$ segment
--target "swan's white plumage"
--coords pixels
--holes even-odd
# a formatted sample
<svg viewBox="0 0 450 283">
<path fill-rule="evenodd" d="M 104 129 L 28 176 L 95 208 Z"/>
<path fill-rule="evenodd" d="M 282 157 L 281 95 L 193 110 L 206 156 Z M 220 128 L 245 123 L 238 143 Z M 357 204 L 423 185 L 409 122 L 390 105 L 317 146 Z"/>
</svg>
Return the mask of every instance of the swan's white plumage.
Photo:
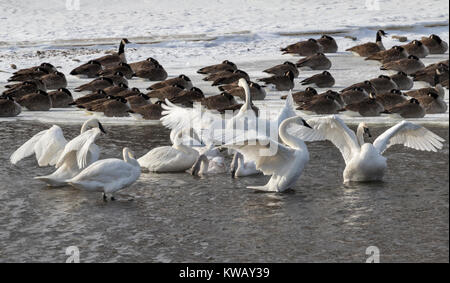
<svg viewBox="0 0 450 283">
<path fill-rule="evenodd" d="M 15 164 L 24 158 L 28 157 L 34 153 L 38 162 L 39 166 L 51 166 L 55 165 L 58 158 L 67 143 L 67 142 L 60 127 L 54 124 L 50 129 L 39 132 L 26 142 L 13 153 L 10 158 L 11 163 Z"/>
<path fill-rule="evenodd" d="M 76 176 L 66 182 L 77 188 L 93 191 L 102 191 L 105 193 L 113 193 L 130 185 L 138 179 L 141 173 L 140 166 L 130 153 L 126 147 L 123 152 L 124 158 L 123 160 L 114 158 L 99 160 L 93 163 L 87 167 Z"/>
<path fill-rule="evenodd" d="M 373 144 L 375 148 L 377 148 L 380 153 L 382 153 L 391 146 L 397 144 L 401 144 L 408 147 L 418 150 L 427 151 L 431 151 L 436 152 L 437 150 L 442 148 L 444 139 L 443 139 L 427 129 L 419 125 L 414 124 L 410 122 L 404 121 L 387 130 L 375 140 Z"/>
</svg>

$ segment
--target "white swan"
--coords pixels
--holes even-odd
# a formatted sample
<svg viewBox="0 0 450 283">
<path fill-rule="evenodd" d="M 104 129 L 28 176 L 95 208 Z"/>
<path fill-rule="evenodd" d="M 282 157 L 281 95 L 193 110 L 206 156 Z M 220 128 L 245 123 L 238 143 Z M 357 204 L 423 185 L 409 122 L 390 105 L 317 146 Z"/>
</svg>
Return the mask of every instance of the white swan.
<svg viewBox="0 0 450 283">
<path fill-rule="evenodd" d="M 63 186 L 67 184 L 66 180 L 74 177 L 83 169 L 92 163 L 98 160 L 100 152 L 99 148 L 94 142 L 101 133 L 107 134 L 106 133 L 101 123 L 97 119 L 93 118 L 84 123 L 81 130 L 81 134 L 76 137 L 67 143 L 59 156 L 55 167 L 58 169 L 53 173 L 49 175 L 36 177 L 34 178 L 44 182 L 51 186 Z M 92 129 L 87 130 L 90 126 Z"/>
<path fill-rule="evenodd" d="M 443 139 L 432 132 L 421 126 L 405 121 L 400 122 L 386 131 L 375 140 L 373 144 L 364 142 L 364 134 L 371 135 L 365 123 L 360 123 L 356 134 L 350 129 L 346 125 L 339 117 L 334 115 L 329 117 L 314 118 L 307 121 L 309 125 L 314 128 L 314 131 L 301 129 L 296 135 L 306 141 L 327 140 L 331 141 L 341 152 L 346 164 L 343 174 L 344 182 L 357 181 L 377 181 L 382 179 L 387 167 L 386 158 L 382 156 L 383 152 L 392 145 L 399 144 L 418 150 L 431 151 L 435 151 L 442 148 Z"/>
<path fill-rule="evenodd" d="M 103 192 L 103 199 L 107 200 L 107 194 L 111 194 L 111 200 L 114 200 L 114 193 L 131 185 L 138 179 L 141 173 L 141 168 L 130 149 L 125 147 L 123 150 L 123 160 L 114 158 L 99 160 L 93 163 L 81 171 L 78 175 L 67 181 L 67 183 L 77 188 L 92 191 Z"/>
<path fill-rule="evenodd" d="M 183 172 L 191 168 L 196 161 L 199 155 L 199 152 L 188 145 L 183 144 L 183 134 L 188 130 L 179 130 L 174 138 L 172 146 L 164 146 L 155 148 L 151 150 L 146 154 L 138 159 L 140 166 L 152 172 L 156 172 L 160 173 L 167 172 Z"/>
<path fill-rule="evenodd" d="M 224 159 L 222 156 L 209 156 L 204 154 L 200 154 L 197 160 L 191 169 L 191 174 L 199 176 L 202 175 L 216 174 L 225 173 L 227 170 Z"/>
<path fill-rule="evenodd" d="M 232 148 L 242 153 L 247 160 L 255 161 L 256 169 L 260 170 L 266 175 L 273 175 L 265 186 L 250 186 L 250 188 L 274 192 L 282 192 L 291 187 L 300 176 L 305 166 L 309 161 L 309 153 L 305 144 L 301 139 L 287 133 L 287 127 L 292 124 L 297 124 L 301 126 L 309 127 L 307 123 L 300 117 L 296 116 L 287 119 L 282 122 L 279 128 L 279 135 L 284 145 L 269 137 L 262 135 L 258 135 L 254 138 L 245 137 L 241 140 L 237 139 L 230 143 L 224 145 L 223 147 Z"/>
<path fill-rule="evenodd" d="M 233 157 L 233 159 L 230 166 L 232 178 L 242 177 L 254 175 L 259 174 L 263 173 L 262 172 L 256 169 L 256 164 L 253 162 L 245 162 L 244 157 L 240 152 L 236 152 Z"/>
</svg>

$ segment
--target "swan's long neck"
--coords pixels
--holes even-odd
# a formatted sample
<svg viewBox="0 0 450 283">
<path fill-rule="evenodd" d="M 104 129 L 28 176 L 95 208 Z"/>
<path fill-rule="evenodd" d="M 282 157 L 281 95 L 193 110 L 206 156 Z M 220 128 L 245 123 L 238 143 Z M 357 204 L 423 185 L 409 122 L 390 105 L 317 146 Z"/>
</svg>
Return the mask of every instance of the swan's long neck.
<svg viewBox="0 0 450 283">
<path fill-rule="evenodd" d="M 90 126 L 90 122 L 89 120 L 85 122 L 84 122 L 81 128 L 81 134 L 87 131 L 89 126 Z"/>
<path fill-rule="evenodd" d="M 306 149 L 306 146 L 304 142 L 300 139 L 294 136 L 289 134 L 287 131 L 287 127 L 297 119 L 297 117 L 293 117 L 295 118 L 290 118 L 283 121 L 280 126 L 279 129 L 279 135 L 281 140 L 287 145 L 292 148 L 297 149 Z"/>
<path fill-rule="evenodd" d="M 124 148 L 123 151 L 123 157 L 124 161 L 128 163 L 133 165 L 133 166 L 141 168 L 140 167 L 140 166 L 136 159 L 134 157 L 132 153 L 128 148 Z"/>
<path fill-rule="evenodd" d="M 357 129 L 357 137 L 359 145 L 361 146 L 365 143 L 364 138 L 364 127 L 361 125 L 359 125 Z"/>
<path fill-rule="evenodd" d="M 241 153 L 237 152 L 236 152 L 233 157 L 233 158 L 230 168 L 231 166 L 231 171 L 232 171 L 236 172 L 238 169 L 243 167 L 243 155 Z"/>
<path fill-rule="evenodd" d="M 173 147 L 176 149 L 184 152 L 187 153 L 198 152 L 190 147 L 184 144 L 183 145 L 182 138 L 182 133 L 180 132 L 179 131 L 175 137 L 173 144 Z"/>
<path fill-rule="evenodd" d="M 242 105 L 241 110 L 248 111 L 252 110 L 252 101 L 250 89 L 247 83 L 246 82 L 243 86 L 243 87 L 245 94 L 245 102 L 243 106 Z"/>
</svg>

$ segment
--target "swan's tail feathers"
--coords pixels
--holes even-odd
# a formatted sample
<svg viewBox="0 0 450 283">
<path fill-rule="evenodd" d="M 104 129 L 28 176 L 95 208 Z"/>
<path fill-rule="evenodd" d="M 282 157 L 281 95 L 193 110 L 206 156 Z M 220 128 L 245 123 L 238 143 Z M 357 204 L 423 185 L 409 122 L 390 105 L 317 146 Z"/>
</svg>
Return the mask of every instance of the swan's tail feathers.
<svg viewBox="0 0 450 283">
<path fill-rule="evenodd" d="M 51 177 L 51 175 L 46 175 L 48 176 L 42 176 L 34 177 L 34 179 L 39 180 L 46 183 L 49 186 L 55 187 L 64 186 L 68 184 L 66 180 L 58 179 Z"/>
<path fill-rule="evenodd" d="M 267 186 L 247 186 L 247 188 L 252 189 L 259 191 L 270 192 L 278 192 L 273 190 L 272 190 Z"/>
</svg>

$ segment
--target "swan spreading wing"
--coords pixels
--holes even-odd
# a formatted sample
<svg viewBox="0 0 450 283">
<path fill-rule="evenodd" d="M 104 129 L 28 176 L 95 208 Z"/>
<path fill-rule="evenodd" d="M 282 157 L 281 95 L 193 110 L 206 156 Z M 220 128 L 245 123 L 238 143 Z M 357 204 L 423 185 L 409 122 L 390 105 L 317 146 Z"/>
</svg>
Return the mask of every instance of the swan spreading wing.
<svg viewBox="0 0 450 283">
<path fill-rule="evenodd" d="M 256 166 L 256 169 L 260 170 L 266 175 L 282 175 L 287 171 L 291 170 L 290 165 L 295 157 L 295 150 L 273 140 L 265 136 L 258 136 L 254 138 L 249 137 L 241 139 L 237 138 L 233 142 L 225 144 L 224 147 L 235 149 L 244 155 L 245 160 L 255 162 Z M 271 152 L 274 154 L 260 154 L 263 152 Z M 276 151 L 273 151 L 269 148 L 276 149 Z"/>
<path fill-rule="evenodd" d="M 58 158 L 67 143 L 67 141 L 64 136 L 62 130 L 59 126 L 54 125 L 50 129 L 39 132 L 26 142 L 20 147 L 11 155 L 10 160 L 12 164 L 17 164 L 20 160 L 29 156 L 34 153 L 38 162 L 39 166 L 51 166 L 55 165 Z"/>
<path fill-rule="evenodd" d="M 95 162 L 99 156 L 99 152 L 98 148 L 94 143 L 97 137 L 101 134 L 101 130 L 98 128 L 93 128 L 81 134 L 68 142 L 60 156 L 56 164 L 56 168 L 59 168 L 67 160 L 65 159 L 74 156 L 69 153 L 76 152 L 77 162 L 79 169 L 83 169 L 90 163 Z M 91 148 L 95 145 L 95 149 Z"/>
<path fill-rule="evenodd" d="M 429 130 L 421 126 L 407 121 L 404 121 L 394 126 L 387 130 L 375 140 L 373 144 L 375 148 L 377 148 L 380 153 L 381 154 L 392 145 L 399 144 L 418 150 L 428 151 L 432 151 L 436 152 L 437 150 L 442 148 L 444 139 L 443 139 Z"/>
<path fill-rule="evenodd" d="M 292 134 L 305 141 L 310 141 L 329 140 L 339 149 L 346 163 L 347 164 L 360 149 L 357 138 L 354 132 L 346 125 L 342 119 L 335 115 L 330 116 L 308 119 L 307 122 L 312 128 L 312 129 L 301 127 L 301 129 Z"/>
</svg>

